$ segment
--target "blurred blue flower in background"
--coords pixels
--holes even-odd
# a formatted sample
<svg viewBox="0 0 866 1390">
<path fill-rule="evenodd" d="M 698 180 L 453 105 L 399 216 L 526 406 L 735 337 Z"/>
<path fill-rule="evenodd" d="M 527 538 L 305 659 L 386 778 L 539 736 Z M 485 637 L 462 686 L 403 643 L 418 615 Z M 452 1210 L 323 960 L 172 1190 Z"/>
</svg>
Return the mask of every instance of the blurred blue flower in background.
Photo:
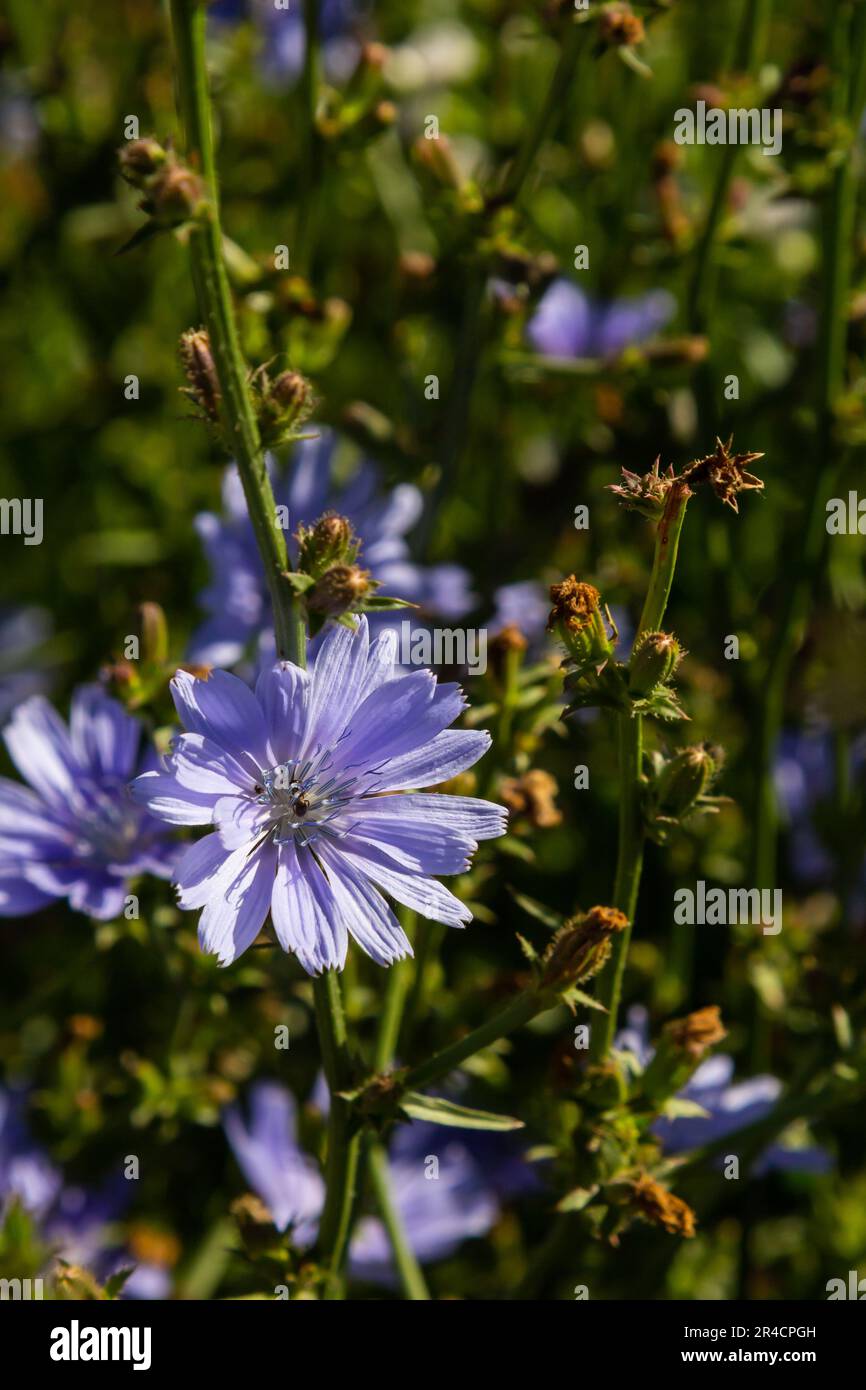
<svg viewBox="0 0 866 1390">
<path fill-rule="evenodd" d="M 41 1240 L 68 1264 L 85 1267 L 102 1281 L 118 1270 L 128 1268 L 135 1262 L 111 1237 L 109 1227 L 120 1218 L 128 1203 L 128 1184 L 120 1177 L 93 1191 L 65 1183 L 62 1173 L 32 1138 L 25 1119 L 26 1093 L 19 1089 L 0 1087 L 0 1218 L 4 1218 L 10 1202 L 16 1198 L 35 1223 Z M 168 1296 L 171 1279 L 165 1267 L 144 1263 L 138 1265 L 123 1286 L 124 1297 L 161 1299 Z"/>
<path fill-rule="evenodd" d="M 118 917 L 124 909 L 129 878 L 146 873 L 169 879 L 178 850 L 164 827 L 131 799 L 127 784 L 136 773 L 156 764 L 152 751 L 139 758 L 143 726 L 97 685 L 86 685 L 73 694 L 68 727 L 45 698 L 36 695 L 16 707 L 3 735 L 10 757 L 30 787 L 0 777 L 0 917 L 35 912 L 58 898 L 66 898 L 73 909 L 103 921 Z"/>
<path fill-rule="evenodd" d="M 644 342 L 666 325 L 674 315 L 676 304 L 673 296 L 665 290 L 653 290 L 636 297 L 618 299 L 608 303 L 594 302 L 579 288 L 564 278 L 557 278 L 547 288 L 527 326 L 527 337 L 534 348 L 547 357 L 603 359 L 617 356 L 628 346 Z"/>
<path fill-rule="evenodd" d="M 263 44 L 261 74 L 276 84 L 297 79 L 303 68 L 307 46 L 304 0 L 290 0 L 284 7 L 276 5 L 274 0 L 217 0 L 209 7 L 208 18 L 217 24 L 234 24 L 246 18 L 251 18 L 261 33 Z M 342 82 L 352 73 L 360 52 L 360 44 L 355 33 L 363 8 L 354 0 L 318 0 L 318 28 L 325 74 L 329 81 Z"/>
<path fill-rule="evenodd" d="M 681 1116 L 674 1118 L 658 1118 L 651 1130 L 668 1154 L 685 1153 L 735 1134 L 768 1115 L 781 1094 L 782 1082 L 769 1075 L 761 1075 L 739 1083 L 733 1082 L 734 1060 L 727 1054 L 715 1054 L 701 1063 L 676 1098 L 696 1103 L 707 1112 L 706 1116 Z M 827 1151 L 820 1146 L 792 1147 L 776 1140 L 763 1151 L 751 1168 L 752 1175 L 759 1176 L 771 1170 L 823 1173 L 829 1171 L 833 1163 Z M 656 1052 L 649 1041 L 649 1023 L 647 1009 L 634 1005 L 628 1012 L 627 1027 L 618 1032 L 614 1045 L 617 1050 L 632 1052 L 643 1070 Z"/>
<path fill-rule="evenodd" d="M 466 1239 L 483 1235 L 496 1223 L 504 1198 L 536 1189 L 539 1180 L 505 1136 L 455 1134 L 441 1126 L 418 1122 L 398 1127 L 391 1140 L 388 1155 L 393 1198 L 413 1252 L 421 1264 L 446 1258 Z M 293 1242 L 303 1249 L 313 1243 L 324 1197 L 324 1184 L 315 1164 L 298 1146 L 295 1101 L 279 1083 L 259 1082 L 251 1089 L 249 1121 L 245 1121 L 239 1106 L 231 1106 L 224 1114 L 224 1129 L 243 1175 L 268 1208 L 278 1230 L 292 1229 Z M 389 1285 L 395 1278 L 390 1243 L 380 1219 L 367 1215 L 358 1223 L 349 1251 L 350 1270 L 357 1279 Z M 320 1085 L 314 1094 L 321 1109 L 327 1105 Z"/>
<path fill-rule="evenodd" d="M 45 670 L 40 650 L 51 636 L 51 624 L 49 616 L 43 609 L 35 607 L 7 607 L 0 610 L 0 722 L 4 721 L 14 707 L 32 694 L 45 693 L 49 683 L 49 673 Z"/>
<path fill-rule="evenodd" d="M 822 803 L 831 803 L 836 790 L 838 773 L 831 730 L 825 729 L 807 731 L 791 729 L 784 731 L 778 745 L 774 767 L 776 793 L 788 824 L 789 850 L 792 874 L 803 883 L 834 885 L 838 877 L 838 862 L 820 833 L 819 814 Z M 861 738 L 851 743 L 848 755 L 850 778 L 862 777 L 866 761 L 866 739 Z"/>
<path fill-rule="evenodd" d="M 420 613 L 454 620 L 468 611 L 474 604 L 466 571 L 455 564 L 424 566 L 412 562 L 406 537 L 420 518 L 424 499 L 414 485 L 401 483 L 389 491 L 383 491 L 377 465 L 364 459 L 344 488 L 334 488 L 330 475 L 337 437 L 325 429 L 317 437 L 297 444 L 289 469 L 281 474 L 271 456 L 268 461 L 277 505 L 287 508 L 290 533 L 302 525 L 312 525 L 327 510 L 348 517 L 362 543 L 360 561 L 381 585 L 381 594 L 418 604 Z M 264 661 L 272 644 L 270 599 L 236 468 L 227 469 L 223 489 L 224 517 L 204 512 L 195 522 L 210 564 L 212 581 L 199 600 L 210 616 L 191 639 L 190 660 L 225 667 L 238 663 L 251 641 L 263 639 Z M 370 624 L 373 632 L 411 620 L 408 609 L 374 615 Z M 287 539 L 293 559 L 297 553 L 293 537 Z"/>
</svg>

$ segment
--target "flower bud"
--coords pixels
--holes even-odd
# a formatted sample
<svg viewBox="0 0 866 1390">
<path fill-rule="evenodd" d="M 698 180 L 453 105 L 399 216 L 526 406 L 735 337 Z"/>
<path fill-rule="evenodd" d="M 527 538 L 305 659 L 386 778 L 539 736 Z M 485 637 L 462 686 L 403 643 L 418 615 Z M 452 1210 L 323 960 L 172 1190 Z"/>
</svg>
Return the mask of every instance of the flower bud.
<svg viewBox="0 0 866 1390">
<path fill-rule="evenodd" d="M 201 179 L 191 170 L 179 164 L 166 164 L 150 186 L 148 196 L 142 205 L 146 211 L 150 211 L 156 220 L 172 224 L 189 220 L 198 214 L 205 196 L 204 184 Z"/>
<path fill-rule="evenodd" d="M 220 414 L 221 392 L 208 334 L 205 329 L 186 331 L 180 338 L 179 354 L 189 386 L 180 389 L 199 409 L 208 421 L 215 424 L 219 422 Z"/>
<path fill-rule="evenodd" d="M 337 564 L 333 566 L 322 575 L 307 593 L 306 598 L 309 610 L 327 617 L 334 617 L 354 611 L 374 590 L 376 586 L 369 573 L 356 565 Z"/>
<path fill-rule="evenodd" d="M 620 910 L 611 907 L 595 906 L 586 913 L 570 919 L 555 934 L 542 959 L 540 988 L 561 991 L 591 978 L 604 966 L 610 955 L 612 937 L 628 927 L 628 919 Z"/>
<path fill-rule="evenodd" d="M 334 565 L 349 566 L 356 560 L 360 548 L 360 544 L 348 519 L 333 512 L 327 512 L 310 528 L 301 526 L 296 534 L 299 546 L 299 570 L 318 579 Z"/>
<path fill-rule="evenodd" d="M 673 636 L 662 632 L 646 632 L 639 637 L 629 664 L 628 682 L 630 694 L 644 696 L 671 677 L 682 657 L 681 647 Z"/>
<path fill-rule="evenodd" d="M 292 370 L 286 370 L 272 378 L 263 365 L 250 375 L 250 385 L 255 405 L 261 440 L 265 447 L 276 445 L 291 437 L 298 427 L 309 415 L 315 404 L 311 383 L 301 374 Z"/>
<path fill-rule="evenodd" d="M 663 814 L 672 817 L 680 816 L 690 809 L 701 796 L 705 794 L 718 769 L 720 755 L 718 750 L 711 750 L 705 745 L 695 745 L 680 751 L 663 766 L 657 778 L 655 796 L 658 805 Z"/>
<path fill-rule="evenodd" d="M 167 152 L 157 140 L 150 137 L 127 142 L 118 152 L 118 159 L 121 175 L 129 183 L 138 188 L 144 188 L 147 182 L 165 163 L 168 157 Z"/>
</svg>

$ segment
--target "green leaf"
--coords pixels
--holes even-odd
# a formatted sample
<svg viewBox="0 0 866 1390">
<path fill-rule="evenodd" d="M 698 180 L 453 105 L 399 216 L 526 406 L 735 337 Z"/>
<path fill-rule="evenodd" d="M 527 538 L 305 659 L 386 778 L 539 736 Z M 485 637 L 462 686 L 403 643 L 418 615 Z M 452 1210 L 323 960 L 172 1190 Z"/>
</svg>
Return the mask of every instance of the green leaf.
<svg viewBox="0 0 866 1390">
<path fill-rule="evenodd" d="M 535 899 L 527 895 L 511 890 L 511 895 L 516 904 L 528 915 L 543 923 L 547 927 L 552 930 L 556 930 L 563 925 L 565 920 L 564 916 Z"/>
<path fill-rule="evenodd" d="M 285 576 L 286 580 L 291 587 L 296 593 L 301 594 L 307 591 L 315 582 L 312 576 L 296 571 L 290 571 Z"/>
<path fill-rule="evenodd" d="M 419 604 L 393 597 L 374 595 L 364 600 L 360 606 L 360 611 L 392 610 L 402 608 L 409 608 L 418 609 Z"/>
<path fill-rule="evenodd" d="M 444 1098 L 409 1092 L 401 1098 L 400 1109 L 410 1118 L 450 1127 L 478 1130 L 497 1131 L 507 1131 L 523 1128 L 523 1122 L 512 1117 L 464 1107 Z"/>
<path fill-rule="evenodd" d="M 134 1271 L 135 1266 L 129 1266 L 120 1269 L 106 1279 L 104 1286 L 105 1292 L 108 1299 L 114 1299 L 118 1298 L 126 1282 Z"/>
<path fill-rule="evenodd" d="M 600 1189 L 598 1184 L 588 1188 L 576 1187 L 564 1196 L 556 1205 L 556 1210 L 563 1213 L 582 1211 L 592 1200 Z"/>
</svg>

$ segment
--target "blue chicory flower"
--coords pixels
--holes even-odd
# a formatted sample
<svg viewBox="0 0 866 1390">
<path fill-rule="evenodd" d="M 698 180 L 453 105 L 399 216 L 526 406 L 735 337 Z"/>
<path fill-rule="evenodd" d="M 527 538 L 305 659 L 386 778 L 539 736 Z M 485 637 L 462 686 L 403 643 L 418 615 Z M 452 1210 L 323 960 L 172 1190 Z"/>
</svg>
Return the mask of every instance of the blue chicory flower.
<svg viewBox="0 0 866 1390">
<path fill-rule="evenodd" d="M 706 1110 L 706 1116 L 683 1116 L 658 1119 L 653 1126 L 653 1133 L 661 1142 L 665 1152 L 671 1154 L 684 1153 L 735 1134 L 766 1116 L 772 1109 L 782 1092 L 782 1084 L 777 1078 L 764 1074 L 739 1083 L 733 1083 L 734 1061 L 728 1054 L 714 1054 L 701 1063 L 677 1098 L 693 1102 Z M 752 1173 L 758 1177 L 772 1169 L 818 1173 L 827 1172 L 832 1162 L 828 1153 L 818 1145 L 801 1148 L 788 1147 L 776 1140 L 764 1150 L 753 1165 Z M 648 1065 L 655 1052 L 649 1041 L 648 1012 L 641 1006 L 634 1006 L 628 1011 L 627 1026 L 618 1033 L 614 1045 L 617 1050 L 632 1052 L 642 1069 Z"/>
<path fill-rule="evenodd" d="M 668 323 L 675 311 L 675 300 L 666 290 L 653 290 L 636 297 L 618 299 L 608 303 L 593 302 L 582 290 L 564 278 L 557 278 L 547 288 L 527 326 L 527 336 L 533 347 L 545 356 L 567 358 L 606 359 L 617 356 L 628 346 L 644 342 Z"/>
<path fill-rule="evenodd" d="M 501 1209 L 501 1200 L 515 1191 L 531 1190 L 536 1180 L 525 1162 L 516 1159 L 512 1151 L 497 1156 L 488 1147 L 483 1163 L 473 1151 L 468 1136 L 456 1136 L 443 1127 L 421 1122 L 397 1128 L 389 1147 L 389 1167 L 394 1201 L 415 1256 L 422 1264 L 448 1257 L 464 1239 L 483 1235 L 493 1226 Z M 291 1228 L 293 1242 L 301 1249 L 313 1244 L 324 1199 L 324 1182 L 314 1161 L 298 1146 L 294 1097 L 276 1082 L 258 1082 L 252 1090 L 248 1123 L 238 1105 L 226 1109 L 223 1126 L 244 1177 L 268 1208 L 278 1230 Z M 391 1284 L 394 1274 L 389 1240 L 381 1221 L 370 1215 L 359 1222 L 349 1250 L 349 1268 L 354 1277 L 374 1283 Z"/>
<path fill-rule="evenodd" d="M 328 509 L 348 517 L 363 543 L 362 562 L 382 587 L 382 593 L 418 604 L 420 611 L 450 619 L 462 616 L 474 603 L 465 569 L 452 563 L 421 567 L 411 560 L 405 537 L 421 516 L 422 496 L 415 486 L 403 483 L 383 495 L 377 466 L 364 459 L 348 485 L 341 490 L 332 488 L 331 468 L 336 442 L 334 434 L 324 429 L 317 438 L 298 443 L 289 470 L 281 476 L 272 457 L 268 461 L 277 504 L 287 509 L 292 533 L 301 525 L 311 525 Z M 189 655 L 192 662 L 228 667 L 239 661 L 252 640 L 261 640 L 272 624 L 269 596 L 237 470 L 233 466 L 226 471 L 223 490 L 224 518 L 205 512 L 195 522 L 209 561 L 213 580 L 199 599 L 210 616 L 194 636 Z M 377 615 L 376 626 L 380 628 L 396 621 L 391 614 Z M 294 540 L 288 537 L 293 560 L 297 555 Z M 265 648 L 274 645 L 270 636 L 262 644 Z"/>
<path fill-rule="evenodd" d="M 97 685 L 80 687 L 73 696 L 68 727 L 43 696 L 35 696 L 16 707 L 3 735 L 13 762 L 30 787 L 0 777 L 0 916 L 15 916 L 35 911 L 62 897 L 74 910 L 108 921 L 123 911 L 128 879 L 145 872 L 169 879 L 177 851 L 162 826 L 133 801 L 128 792 L 129 779 L 152 762 L 152 755 L 138 756 L 143 726 Z"/>
<path fill-rule="evenodd" d="M 216 828 L 186 851 L 175 872 L 181 908 L 203 908 L 198 930 L 202 946 L 227 965 L 251 946 L 269 912 L 278 941 L 311 974 L 344 966 L 349 934 L 381 966 L 411 954 L 411 944 L 378 889 L 425 917 L 457 927 L 472 919 L 468 908 L 432 876 L 465 872 L 478 841 L 505 833 L 505 812 L 499 805 L 473 798 L 415 793 L 416 789 L 437 785 L 474 764 L 490 746 L 487 732 L 449 729 L 466 704 L 457 684 L 439 684 L 425 668 L 406 674 L 396 672 L 397 634 L 384 631 L 373 643 L 363 616 L 354 632 L 340 625 L 328 632 L 309 673 L 285 661 L 261 672 L 254 694 L 239 678 L 218 670 L 203 680 L 179 670 L 170 686 L 185 733 L 178 738 L 164 770 L 143 774 L 133 785 L 133 792 L 154 814 L 176 824 L 211 825 Z"/>
</svg>

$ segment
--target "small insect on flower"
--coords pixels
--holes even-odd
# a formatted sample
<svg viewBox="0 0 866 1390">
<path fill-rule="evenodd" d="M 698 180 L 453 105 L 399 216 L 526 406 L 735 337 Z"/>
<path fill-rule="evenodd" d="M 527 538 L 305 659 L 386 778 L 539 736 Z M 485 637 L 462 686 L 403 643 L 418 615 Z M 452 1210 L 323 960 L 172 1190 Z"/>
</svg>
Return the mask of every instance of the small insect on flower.
<svg viewBox="0 0 866 1390">
<path fill-rule="evenodd" d="M 178 737 L 165 769 L 138 777 L 132 792 L 152 813 L 176 824 L 214 826 L 213 831 L 186 851 L 175 872 L 181 908 L 203 909 L 198 930 L 202 946 L 228 965 L 251 945 L 269 913 L 278 941 L 311 974 L 344 966 L 349 934 L 381 966 L 411 954 L 409 941 L 379 890 L 425 917 L 457 927 L 472 919 L 469 910 L 432 876 L 465 872 L 479 841 L 504 834 L 506 813 L 503 807 L 476 798 L 415 792 L 444 782 L 474 764 L 490 746 L 487 732 L 449 729 L 466 704 L 456 684 L 439 685 L 427 669 L 395 674 L 397 634 L 387 631 L 371 644 L 366 618 L 353 630 L 340 626 L 327 634 L 310 674 L 285 661 L 262 672 L 254 693 L 239 679 L 219 670 L 203 681 L 179 670 L 171 684 L 175 705 L 187 732 Z"/>
<path fill-rule="evenodd" d="M 139 759 L 142 726 L 98 686 L 82 686 L 73 696 L 68 728 L 43 696 L 35 696 L 17 707 L 3 735 L 10 755 L 29 787 L 0 778 L 0 916 L 15 916 L 36 911 L 57 898 L 67 898 L 72 909 L 106 921 L 124 911 L 127 879 L 144 872 L 169 879 L 177 851 L 163 827 L 129 797 L 129 778 L 154 762 Z"/>
</svg>

